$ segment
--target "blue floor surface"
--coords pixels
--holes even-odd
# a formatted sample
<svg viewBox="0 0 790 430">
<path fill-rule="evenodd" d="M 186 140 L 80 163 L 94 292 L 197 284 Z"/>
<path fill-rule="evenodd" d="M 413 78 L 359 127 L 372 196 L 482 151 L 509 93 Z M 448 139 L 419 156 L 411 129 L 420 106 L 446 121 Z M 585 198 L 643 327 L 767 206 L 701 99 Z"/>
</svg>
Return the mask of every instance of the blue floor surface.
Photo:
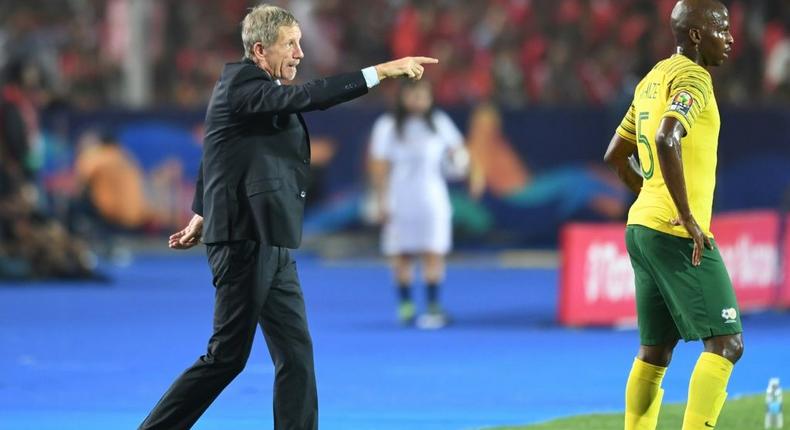
<svg viewBox="0 0 790 430">
<path fill-rule="evenodd" d="M 477 429 L 491 425 L 534 422 L 569 414 L 621 410 L 625 380 L 638 343 L 635 330 L 565 329 L 555 324 L 557 271 L 451 265 L 443 297 L 456 322 L 444 331 L 428 332 L 399 327 L 394 320 L 395 296 L 386 266 L 374 265 L 331 267 L 306 257 L 297 260 L 306 297 L 316 356 L 322 430 L 442 430 Z M 109 286 L 78 283 L 1 284 L 0 304 L 0 430 L 106 430 L 135 428 L 175 377 L 203 352 L 210 333 L 213 291 L 204 257 L 198 253 L 169 257 L 141 257 L 128 268 L 111 270 L 116 281 Z M 200 430 L 242 430 L 271 428 L 272 377 L 273 371 L 262 336 L 258 334 L 247 369 L 228 387 L 194 428 Z M 761 392 L 772 375 L 790 382 L 790 314 L 767 312 L 745 317 L 746 353 L 731 379 L 730 395 Z M 688 377 L 702 345 L 697 343 L 681 344 L 665 380 L 666 402 L 684 400 Z"/>
</svg>

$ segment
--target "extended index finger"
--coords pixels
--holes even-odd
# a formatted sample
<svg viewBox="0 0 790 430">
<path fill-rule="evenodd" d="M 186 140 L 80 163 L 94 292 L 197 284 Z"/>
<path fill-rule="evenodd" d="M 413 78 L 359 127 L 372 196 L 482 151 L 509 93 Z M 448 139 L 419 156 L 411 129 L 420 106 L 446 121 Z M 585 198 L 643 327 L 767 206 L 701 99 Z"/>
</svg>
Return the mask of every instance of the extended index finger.
<svg viewBox="0 0 790 430">
<path fill-rule="evenodd" d="M 413 57 L 414 61 L 415 61 L 421 64 L 435 64 L 439 62 L 439 60 L 435 58 L 429 57 L 425 57 L 419 56 L 421 57 Z"/>
</svg>

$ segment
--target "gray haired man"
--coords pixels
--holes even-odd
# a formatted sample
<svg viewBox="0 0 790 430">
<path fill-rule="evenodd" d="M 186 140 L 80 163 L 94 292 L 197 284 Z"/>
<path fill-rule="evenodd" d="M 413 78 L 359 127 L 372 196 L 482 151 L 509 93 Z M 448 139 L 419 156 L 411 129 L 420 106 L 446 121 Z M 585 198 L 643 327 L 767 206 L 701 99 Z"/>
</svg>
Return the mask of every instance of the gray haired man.
<svg viewBox="0 0 790 430">
<path fill-rule="evenodd" d="M 403 77 L 421 79 L 424 64 L 437 63 L 436 58 L 408 57 L 384 63 L 358 71 L 310 81 L 302 85 L 281 85 L 280 80 L 293 80 L 304 54 L 300 45 L 301 29 L 290 12 L 274 6 L 262 5 L 252 9 L 242 23 L 243 61 L 226 64 L 212 94 L 207 111 L 202 161 L 192 208 L 195 215 L 186 227 L 170 237 L 169 246 L 174 249 L 188 249 L 204 241 L 216 291 L 212 334 L 206 352 L 175 381 L 142 424 L 139 429 L 189 429 L 227 385 L 243 370 L 249 355 L 257 325 L 261 327 L 275 367 L 274 396 L 274 429 L 279 430 L 312 430 L 318 427 L 317 399 L 312 344 L 307 325 L 304 302 L 295 264 L 289 250 L 299 247 L 310 160 L 309 136 L 301 112 L 327 108 L 363 95 L 385 78 Z"/>
</svg>

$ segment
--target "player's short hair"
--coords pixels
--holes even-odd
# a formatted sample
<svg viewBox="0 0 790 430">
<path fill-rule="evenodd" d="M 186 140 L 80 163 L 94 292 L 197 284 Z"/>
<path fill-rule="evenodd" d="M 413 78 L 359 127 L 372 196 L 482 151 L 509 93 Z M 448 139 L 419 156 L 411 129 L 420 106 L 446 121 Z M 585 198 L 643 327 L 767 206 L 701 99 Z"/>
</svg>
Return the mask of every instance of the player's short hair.
<svg viewBox="0 0 790 430">
<path fill-rule="evenodd" d="M 252 49 L 255 43 L 260 42 L 265 47 L 271 46 L 277 40 L 280 27 L 298 25 L 296 18 L 288 11 L 282 8 L 276 6 L 265 4 L 261 4 L 251 9 L 242 21 L 242 40 L 245 58 L 252 58 Z"/>
</svg>

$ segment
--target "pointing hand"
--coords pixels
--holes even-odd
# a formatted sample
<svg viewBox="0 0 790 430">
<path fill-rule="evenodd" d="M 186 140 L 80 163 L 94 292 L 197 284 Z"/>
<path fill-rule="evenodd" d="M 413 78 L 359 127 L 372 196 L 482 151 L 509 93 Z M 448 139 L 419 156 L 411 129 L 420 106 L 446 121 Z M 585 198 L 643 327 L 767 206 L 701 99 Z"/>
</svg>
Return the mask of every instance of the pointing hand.
<svg viewBox="0 0 790 430">
<path fill-rule="evenodd" d="M 438 63 L 438 59 L 427 57 L 421 57 L 406 57 L 380 64 L 375 66 L 380 81 L 390 77 L 407 77 L 413 80 L 417 80 L 421 79 L 424 72 L 424 68 L 423 64 L 434 64 Z"/>
</svg>

